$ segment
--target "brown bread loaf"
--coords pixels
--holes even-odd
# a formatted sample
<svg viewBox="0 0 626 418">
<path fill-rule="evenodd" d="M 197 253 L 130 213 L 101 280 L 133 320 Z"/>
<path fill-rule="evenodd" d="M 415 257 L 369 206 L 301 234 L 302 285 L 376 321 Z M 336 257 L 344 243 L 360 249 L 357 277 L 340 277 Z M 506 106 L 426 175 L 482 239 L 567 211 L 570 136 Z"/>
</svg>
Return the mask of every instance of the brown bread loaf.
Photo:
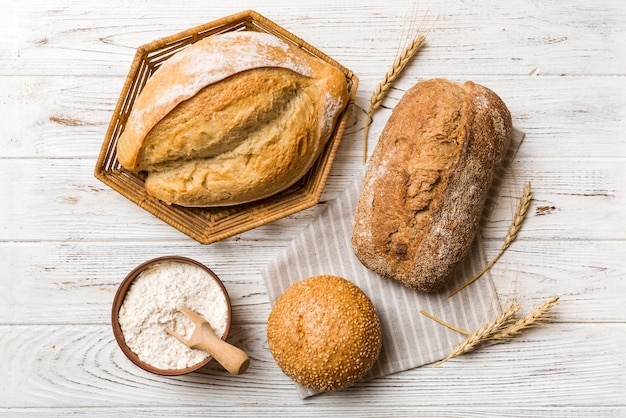
<svg viewBox="0 0 626 418">
<path fill-rule="evenodd" d="M 356 255 L 367 268 L 383 276 L 400 281 L 407 287 L 426 292 L 438 291 L 450 280 L 457 265 L 466 255 L 475 236 L 494 173 L 503 160 L 512 137 L 512 125 L 509 110 L 493 91 L 472 82 L 460 84 L 441 79 L 432 79 L 417 84 L 406 92 L 395 108 L 385 127 L 369 162 L 354 218 L 352 244 Z"/>
<path fill-rule="evenodd" d="M 145 190 L 167 203 L 188 206 L 227 206 L 253 201 L 270 196 L 290 186 L 305 174 L 320 154 L 331 135 L 336 121 L 349 100 L 345 75 L 337 68 L 272 35 L 250 31 L 239 31 L 208 37 L 187 47 L 166 60 L 148 81 L 135 102 L 117 146 L 118 160 L 123 167 L 134 172 L 146 171 Z"/>
</svg>

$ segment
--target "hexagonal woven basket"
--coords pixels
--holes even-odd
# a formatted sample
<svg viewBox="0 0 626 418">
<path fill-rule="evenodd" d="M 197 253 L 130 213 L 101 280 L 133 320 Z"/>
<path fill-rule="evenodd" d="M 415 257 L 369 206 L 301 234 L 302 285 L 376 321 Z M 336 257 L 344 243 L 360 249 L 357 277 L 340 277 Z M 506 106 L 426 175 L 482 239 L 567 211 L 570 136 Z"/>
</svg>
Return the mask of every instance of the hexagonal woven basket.
<svg viewBox="0 0 626 418">
<path fill-rule="evenodd" d="M 263 225 L 313 206 L 318 203 L 345 129 L 346 121 L 358 87 L 358 78 L 349 70 L 325 54 L 266 18 L 253 11 L 244 11 L 139 47 L 115 108 L 94 172 L 95 177 L 158 218 L 199 242 L 209 244 Z M 284 191 L 265 199 L 245 204 L 226 207 L 190 208 L 166 204 L 145 192 L 143 175 L 124 170 L 118 162 L 116 153 L 117 143 L 136 98 L 148 79 L 164 61 L 187 46 L 203 38 L 226 32 L 245 30 L 266 32 L 293 44 L 311 54 L 339 68 L 345 75 L 351 100 L 342 113 L 324 150 L 311 169 L 296 184 Z"/>
</svg>

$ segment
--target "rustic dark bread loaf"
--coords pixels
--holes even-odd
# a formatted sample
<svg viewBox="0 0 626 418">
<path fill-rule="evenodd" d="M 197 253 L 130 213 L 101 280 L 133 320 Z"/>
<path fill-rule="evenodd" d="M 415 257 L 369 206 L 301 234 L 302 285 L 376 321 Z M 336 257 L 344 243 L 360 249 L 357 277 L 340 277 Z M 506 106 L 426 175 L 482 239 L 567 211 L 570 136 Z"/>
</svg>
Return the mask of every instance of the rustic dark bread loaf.
<svg viewBox="0 0 626 418">
<path fill-rule="evenodd" d="M 438 291 L 450 280 L 457 265 L 466 255 L 475 236 L 495 170 L 502 162 L 512 138 L 512 126 L 510 114 L 505 104 L 493 91 L 472 82 L 460 84 L 441 79 L 432 79 L 417 84 L 407 91 L 396 106 L 385 127 L 369 162 L 354 218 L 352 243 L 356 256 L 367 268 L 385 277 L 397 280 L 409 288 L 427 292 Z"/>
<path fill-rule="evenodd" d="M 117 146 L 117 157 L 123 167 L 134 172 L 146 171 L 145 189 L 165 203 L 186 206 L 224 206 L 240 204 L 268 197 L 289 187 L 306 173 L 320 154 L 331 135 L 336 122 L 349 100 L 345 75 L 337 68 L 270 34 L 250 31 L 238 31 L 208 37 L 189 46 L 167 59 L 148 81 L 136 99 Z"/>
<path fill-rule="evenodd" d="M 288 288 L 276 301 L 269 316 L 267 326 L 267 335 L 269 348 L 276 362 L 284 373 L 300 385 L 319 391 L 336 391 L 350 386 L 369 371 L 379 356 L 382 345 L 382 333 L 380 321 L 374 305 L 360 288 L 342 277 L 322 275 L 313 277 L 297 282 Z"/>
</svg>

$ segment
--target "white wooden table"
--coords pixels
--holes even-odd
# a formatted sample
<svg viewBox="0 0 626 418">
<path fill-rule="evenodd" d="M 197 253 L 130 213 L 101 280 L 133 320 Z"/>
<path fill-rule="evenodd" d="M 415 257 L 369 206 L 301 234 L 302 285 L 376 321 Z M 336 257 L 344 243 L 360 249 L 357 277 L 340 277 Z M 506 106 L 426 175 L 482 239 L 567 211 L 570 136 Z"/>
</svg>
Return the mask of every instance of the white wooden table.
<svg viewBox="0 0 626 418">
<path fill-rule="evenodd" d="M 516 198 L 527 181 L 533 182 L 534 200 L 520 236 L 492 271 L 502 302 L 517 298 L 527 309 L 554 295 L 561 296 L 553 325 L 531 331 L 510 343 L 489 346 L 435 368 L 428 366 L 361 383 L 343 392 L 299 400 L 291 381 L 280 372 L 267 349 L 264 326 L 271 307 L 259 271 L 361 172 L 362 131 L 370 94 L 392 63 L 403 36 L 403 25 L 414 9 L 412 1 L 295 0 L 207 2 L 199 1 L 34 0 L 0 2 L 0 410 L 3 416 L 226 416 L 547 416 L 626 416 L 626 218 L 626 6 L 622 0 L 527 1 L 420 0 L 418 14 L 437 16 L 421 53 L 405 71 L 377 114 L 370 133 L 370 151 L 396 101 L 414 82 L 433 77 L 477 81 L 495 90 L 509 106 L 516 126 L 528 134 L 512 166 L 513 174 L 502 195 Z M 335 58 L 360 77 L 357 103 L 319 206 L 206 247 L 176 231 L 96 180 L 92 174 L 108 123 L 136 48 L 144 43 L 247 9 L 254 9 Z M 231 340 L 249 352 L 253 363 L 245 375 L 233 378 L 213 363 L 201 372 L 178 378 L 153 376 L 130 364 L 116 344 L 110 326 L 111 300 L 121 280 L 135 265 L 159 255 L 185 255 L 209 265 L 225 282 L 235 307 Z M 499 205 L 493 222 L 484 229 L 488 256 L 497 254 L 515 207 Z"/>
</svg>

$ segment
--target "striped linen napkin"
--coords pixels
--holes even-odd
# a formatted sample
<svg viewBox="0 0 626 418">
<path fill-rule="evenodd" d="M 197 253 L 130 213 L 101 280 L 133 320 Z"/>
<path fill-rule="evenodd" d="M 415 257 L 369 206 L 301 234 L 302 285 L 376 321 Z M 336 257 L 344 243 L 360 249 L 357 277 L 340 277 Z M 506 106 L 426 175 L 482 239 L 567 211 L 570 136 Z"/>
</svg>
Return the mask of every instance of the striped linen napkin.
<svg viewBox="0 0 626 418">
<path fill-rule="evenodd" d="M 350 280 L 362 289 L 373 302 L 381 320 L 383 335 L 383 346 L 380 357 L 371 370 L 363 379 L 371 379 L 422 366 L 442 359 L 459 343 L 467 337 L 442 326 L 418 312 L 423 310 L 460 328 L 472 332 L 499 315 L 501 309 L 493 282 L 489 272 L 470 286 L 448 299 L 447 295 L 481 270 L 487 263 L 479 233 L 472 246 L 470 253 L 457 269 L 456 279 L 440 292 L 427 294 L 408 289 L 395 281 L 381 277 L 365 268 L 355 256 L 350 241 L 354 214 L 362 182 L 362 174 L 335 200 L 280 254 L 263 269 L 262 273 L 272 305 L 291 284 L 314 275 L 336 275 Z M 497 174 L 483 216 L 483 225 L 489 217 L 495 203 L 506 167 L 513 158 L 525 134 L 517 130 L 506 161 Z M 302 399 L 318 393 L 296 384 L 297 392 Z"/>
</svg>

